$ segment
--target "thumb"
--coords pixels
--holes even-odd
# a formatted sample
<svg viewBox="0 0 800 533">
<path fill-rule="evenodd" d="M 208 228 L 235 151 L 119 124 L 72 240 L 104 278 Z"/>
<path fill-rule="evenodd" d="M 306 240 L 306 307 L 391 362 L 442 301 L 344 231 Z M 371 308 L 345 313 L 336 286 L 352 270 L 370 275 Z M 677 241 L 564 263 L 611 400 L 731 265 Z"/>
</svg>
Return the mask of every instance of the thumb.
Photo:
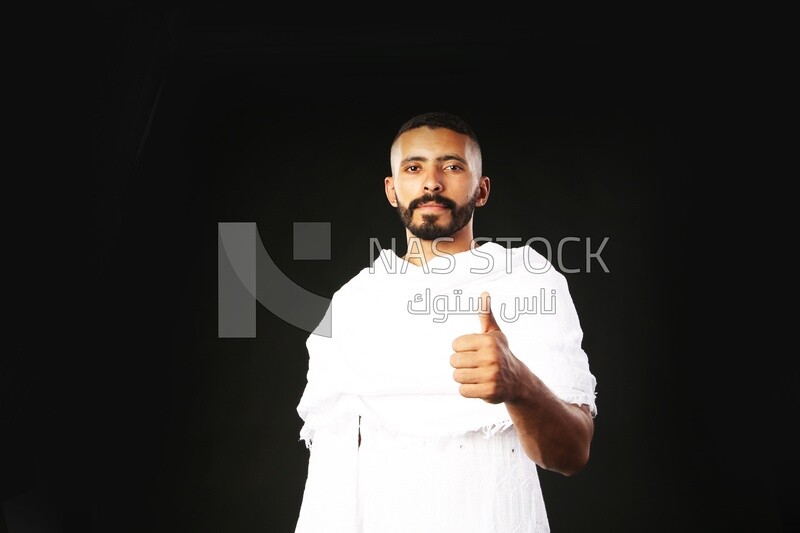
<svg viewBox="0 0 800 533">
<path fill-rule="evenodd" d="M 493 315 L 491 308 L 491 297 L 489 293 L 484 291 L 480 297 L 479 318 L 482 333 L 487 333 L 491 331 L 498 331 L 501 330 Z"/>
</svg>

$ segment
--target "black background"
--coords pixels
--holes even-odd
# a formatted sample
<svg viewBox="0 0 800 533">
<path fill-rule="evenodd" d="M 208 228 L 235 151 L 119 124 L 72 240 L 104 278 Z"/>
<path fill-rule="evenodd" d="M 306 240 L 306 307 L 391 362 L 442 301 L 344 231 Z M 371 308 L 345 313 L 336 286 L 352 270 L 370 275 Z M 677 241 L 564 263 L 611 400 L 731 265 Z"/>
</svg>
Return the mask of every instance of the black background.
<svg viewBox="0 0 800 533">
<path fill-rule="evenodd" d="M 567 252 L 565 266 L 582 270 L 567 275 L 585 334 L 583 342 L 598 382 L 596 432 L 590 464 L 574 478 L 540 473 L 553 531 L 788 531 L 794 525 L 794 449 L 787 429 L 796 413 L 797 364 L 780 349 L 746 342 L 753 330 L 772 338 L 751 316 L 772 312 L 758 301 L 764 285 L 750 277 L 760 259 L 746 248 L 762 236 L 755 230 L 760 194 L 774 183 L 760 155 L 772 141 L 784 71 L 769 43 L 748 35 L 641 31 L 623 38 L 612 32 L 540 32 L 518 19 L 484 27 L 415 14 L 402 24 L 311 24 L 270 11 L 201 6 L 189 3 L 133 4 L 119 2 L 66 13 L 18 44 L 41 59 L 21 64 L 36 83 L 18 85 L 33 104 L 18 103 L 24 122 L 12 132 L 31 150 L 8 191 L 10 339 L 2 380 L 3 499 L 7 530 L 15 531 L 208 532 L 292 531 L 301 501 L 307 458 L 295 409 L 306 380 L 305 332 L 258 308 L 256 339 L 217 339 L 217 223 L 256 222 L 265 246 L 280 268 L 300 286 L 326 297 L 369 262 L 369 237 L 402 242 L 404 233 L 382 190 L 391 139 L 401 123 L 415 113 L 436 109 L 458 112 L 476 128 L 483 148 L 485 173 L 493 179 L 490 202 L 475 215 L 478 236 L 560 239 L 569 236 L 608 242 L 602 254 L 608 274 L 595 262 L 587 273 L 580 249 Z M 332 222 L 331 261 L 293 261 L 292 223 Z"/>
</svg>

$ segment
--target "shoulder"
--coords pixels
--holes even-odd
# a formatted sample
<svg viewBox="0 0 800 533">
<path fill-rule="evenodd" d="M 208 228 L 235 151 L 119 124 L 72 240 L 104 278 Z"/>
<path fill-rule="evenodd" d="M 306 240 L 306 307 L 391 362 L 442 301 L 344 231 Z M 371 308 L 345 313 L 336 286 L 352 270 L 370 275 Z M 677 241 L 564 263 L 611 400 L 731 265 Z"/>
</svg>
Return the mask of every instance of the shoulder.
<svg viewBox="0 0 800 533">
<path fill-rule="evenodd" d="M 541 283 L 556 284 L 566 284 L 566 278 L 563 273 L 557 270 L 549 258 L 544 256 L 528 244 L 515 247 L 506 247 L 491 243 L 492 247 L 487 247 L 495 261 L 493 271 L 498 272 L 503 271 L 512 278 L 521 282 L 525 280 L 534 280 Z"/>
<path fill-rule="evenodd" d="M 381 252 L 380 257 L 370 262 L 370 265 L 361 269 L 353 276 L 339 287 L 333 294 L 333 299 L 341 299 L 365 290 L 374 290 L 376 284 L 387 280 L 388 269 L 383 266 L 387 260 L 391 260 L 391 256 L 385 250 Z"/>
</svg>

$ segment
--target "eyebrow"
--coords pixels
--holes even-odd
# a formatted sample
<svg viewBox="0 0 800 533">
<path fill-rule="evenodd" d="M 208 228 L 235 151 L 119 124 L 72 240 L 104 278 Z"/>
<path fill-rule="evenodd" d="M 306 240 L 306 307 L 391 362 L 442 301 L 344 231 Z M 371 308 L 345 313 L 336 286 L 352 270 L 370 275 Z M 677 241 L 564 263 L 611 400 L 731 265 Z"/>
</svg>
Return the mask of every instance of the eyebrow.
<svg viewBox="0 0 800 533">
<path fill-rule="evenodd" d="M 445 154 L 435 159 L 438 162 L 442 162 L 450 160 L 455 160 L 460 162 L 465 165 L 468 165 L 468 163 L 465 159 L 458 155 L 454 154 Z M 429 160 L 427 158 L 420 156 L 410 156 L 404 159 L 399 163 L 404 164 L 415 161 L 422 162 L 426 162 Z"/>
</svg>

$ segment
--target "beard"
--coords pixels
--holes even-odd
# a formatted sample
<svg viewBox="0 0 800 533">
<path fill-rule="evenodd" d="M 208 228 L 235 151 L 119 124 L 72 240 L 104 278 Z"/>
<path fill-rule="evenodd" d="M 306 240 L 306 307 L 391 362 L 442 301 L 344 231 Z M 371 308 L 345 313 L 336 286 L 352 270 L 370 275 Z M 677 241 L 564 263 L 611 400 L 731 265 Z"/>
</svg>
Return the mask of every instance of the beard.
<svg viewBox="0 0 800 533">
<path fill-rule="evenodd" d="M 464 227 L 471 219 L 475 209 L 479 190 L 477 188 L 466 204 L 460 206 L 450 199 L 437 195 L 427 194 L 410 202 L 407 208 L 398 202 L 397 211 L 405 227 L 417 238 L 429 241 L 444 237 L 449 237 Z M 414 210 L 422 204 L 432 202 L 440 204 L 450 211 L 450 223 L 443 225 L 437 224 L 438 219 L 443 215 L 437 214 L 424 214 L 422 222 L 418 224 L 413 223 Z"/>
</svg>

